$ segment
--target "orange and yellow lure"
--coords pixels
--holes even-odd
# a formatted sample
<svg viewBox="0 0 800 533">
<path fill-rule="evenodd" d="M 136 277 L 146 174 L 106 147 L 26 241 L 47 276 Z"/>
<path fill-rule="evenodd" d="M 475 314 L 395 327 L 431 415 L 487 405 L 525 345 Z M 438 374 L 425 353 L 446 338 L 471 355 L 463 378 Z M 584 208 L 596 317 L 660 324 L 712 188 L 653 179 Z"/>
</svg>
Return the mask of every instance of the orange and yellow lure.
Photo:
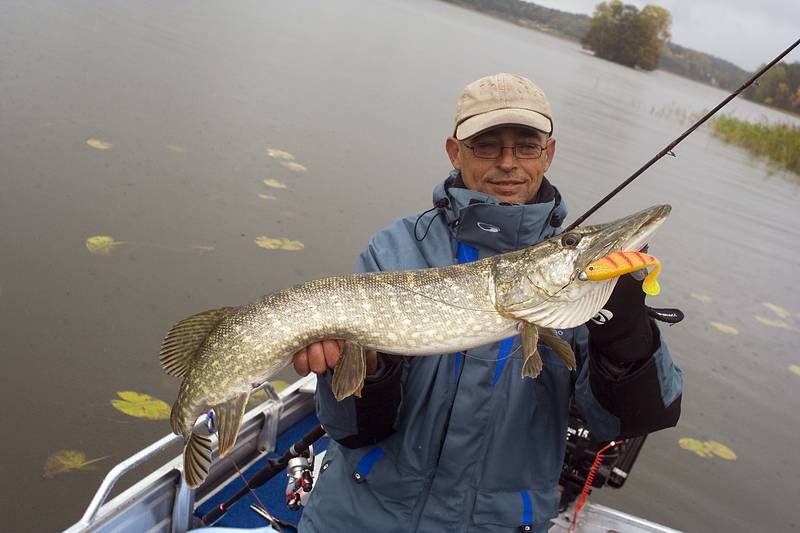
<svg viewBox="0 0 800 533">
<path fill-rule="evenodd" d="M 647 275 L 644 280 L 642 286 L 644 292 L 649 295 L 656 295 L 660 293 L 660 287 L 656 279 L 661 270 L 661 263 L 656 257 L 642 252 L 615 252 L 593 262 L 581 274 L 580 279 L 584 280 L 597 281 L 605 280 L 620 276 L 631 272 L 649 267 L 655 267 Z"/>
</svg>

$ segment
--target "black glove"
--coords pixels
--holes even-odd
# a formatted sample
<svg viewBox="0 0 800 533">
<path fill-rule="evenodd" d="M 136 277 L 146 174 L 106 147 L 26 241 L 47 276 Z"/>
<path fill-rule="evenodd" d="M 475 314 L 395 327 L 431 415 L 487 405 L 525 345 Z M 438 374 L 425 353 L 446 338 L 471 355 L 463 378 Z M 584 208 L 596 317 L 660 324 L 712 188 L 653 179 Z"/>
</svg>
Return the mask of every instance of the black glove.
<svg viewBox="0 0 800 533">
<path fill-rule="evenodd" d="M 649 315 L 648 308 L 644 303 L 646 295 L 642 289 L 642 282 L 627 274 L 620 277 L 608 301 L 601 312 L 586 324 L 589 330 L 589 341 L 593 353 L 599 353 L 611 363 L 616 365 L 625 366 L 645 360 L 651 356 L 657 348 L 660 338 L 656 327 Z"/>
</svg>

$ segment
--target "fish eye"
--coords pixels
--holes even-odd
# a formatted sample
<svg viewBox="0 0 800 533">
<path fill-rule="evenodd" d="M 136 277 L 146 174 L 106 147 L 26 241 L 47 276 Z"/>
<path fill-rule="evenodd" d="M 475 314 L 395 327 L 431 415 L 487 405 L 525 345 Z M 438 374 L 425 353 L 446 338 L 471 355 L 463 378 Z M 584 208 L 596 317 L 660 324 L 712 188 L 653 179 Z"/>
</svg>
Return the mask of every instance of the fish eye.
<svg viewBox="0 0 800 533">
<path fill-rule="evenodd" d="M 575 247 L 581 241 L 582 235 L 578 233 L 571 232 L 564 234 L 561 238 L 561 242 L 562 246 L 567 247 Z"/>
</svg>

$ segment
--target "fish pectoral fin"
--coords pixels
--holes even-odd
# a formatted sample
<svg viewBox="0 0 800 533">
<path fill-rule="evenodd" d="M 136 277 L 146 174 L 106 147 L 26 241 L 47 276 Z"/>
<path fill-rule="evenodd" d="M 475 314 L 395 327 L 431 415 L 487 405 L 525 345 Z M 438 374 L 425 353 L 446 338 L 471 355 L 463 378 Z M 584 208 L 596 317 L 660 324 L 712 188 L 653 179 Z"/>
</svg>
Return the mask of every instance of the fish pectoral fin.
<svg viewBox="0 0 800 533">
<path fill-rule="evenodd" d="M 543 365 L 542 359 L 537 346 L 539 336 L 537 327 L 533 324 L 523 322 L 521 326 L 521 338 L 523 354 L 523 362 L 521 374 L 523 378 L 527 377 L 536 378 L 541 372 Z"/>
<path fill-rule="evenodd" d="M 208 335 L 234 308 L 229 306 L 202 312 L 191 316 L 175 324 L 168 333 L 162 343 L 159 356 L 163 368 L 168 374 L 178 377 L 184 377 L 191 365 L 202 343 Z"/>
<path fill-rule="evenodd" d="M 564 363 L 569 370 L 574 370 L 577 368 L 575 355 L 570 344 L 558 336 L 558 335 L 554 330 L 547 328 L 538 328 L 540 336 L 543 342 L 555 352 Z"/>
<path fill-rule="evenodd" d="M 337 363 L 333 372 L 332 385 L 333 392 L 336 399 L 340 401 L 351 395 L 355 395 L 360 397 L 363 386 L 366 373 L 366 366 L 365 355 L 363 346 L 350 341 L 345 341 Z"/>
<path fill-rule="evenodd" d="M 219 456 L 224 457 L 228 452 L 234 446 L 249 397 L 249 393 L 243 393 L 226 402 L 216 405 L 213 407 L 216 420 L 219 445 Z"/>
<path fill-rule="evenodd" d="M 208 475 L 212 459 L 212 453 L 211 440 L 209 437 L 196 434 L 192 432 L 185 444 L 183 456 L 184 466 L 184 474 L 187 485 L 192 488 L 198 487 Z"/>
</svg>

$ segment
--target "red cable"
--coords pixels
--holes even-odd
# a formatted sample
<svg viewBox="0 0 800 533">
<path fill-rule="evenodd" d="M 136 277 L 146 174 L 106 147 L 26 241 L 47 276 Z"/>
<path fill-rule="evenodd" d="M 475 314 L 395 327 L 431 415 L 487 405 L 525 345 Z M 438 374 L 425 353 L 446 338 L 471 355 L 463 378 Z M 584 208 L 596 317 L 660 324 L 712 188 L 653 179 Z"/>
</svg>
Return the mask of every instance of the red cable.
<svg viewBox="0 0 800 533">
<path fill-rule="evenodd" d="M 578 514 L 585 504 L 586 499 L 591 491 L 592 483 L 602 463 L 604 456 L 604 452 L 617 444 L 615 441 L 612 441 L 597 452 L 593 463 L 588 474 L 580 496 L 575 506 L 571 524 L 568 532 L 574 532 L 577 525 L 577 518 Z"/>
</svg>

